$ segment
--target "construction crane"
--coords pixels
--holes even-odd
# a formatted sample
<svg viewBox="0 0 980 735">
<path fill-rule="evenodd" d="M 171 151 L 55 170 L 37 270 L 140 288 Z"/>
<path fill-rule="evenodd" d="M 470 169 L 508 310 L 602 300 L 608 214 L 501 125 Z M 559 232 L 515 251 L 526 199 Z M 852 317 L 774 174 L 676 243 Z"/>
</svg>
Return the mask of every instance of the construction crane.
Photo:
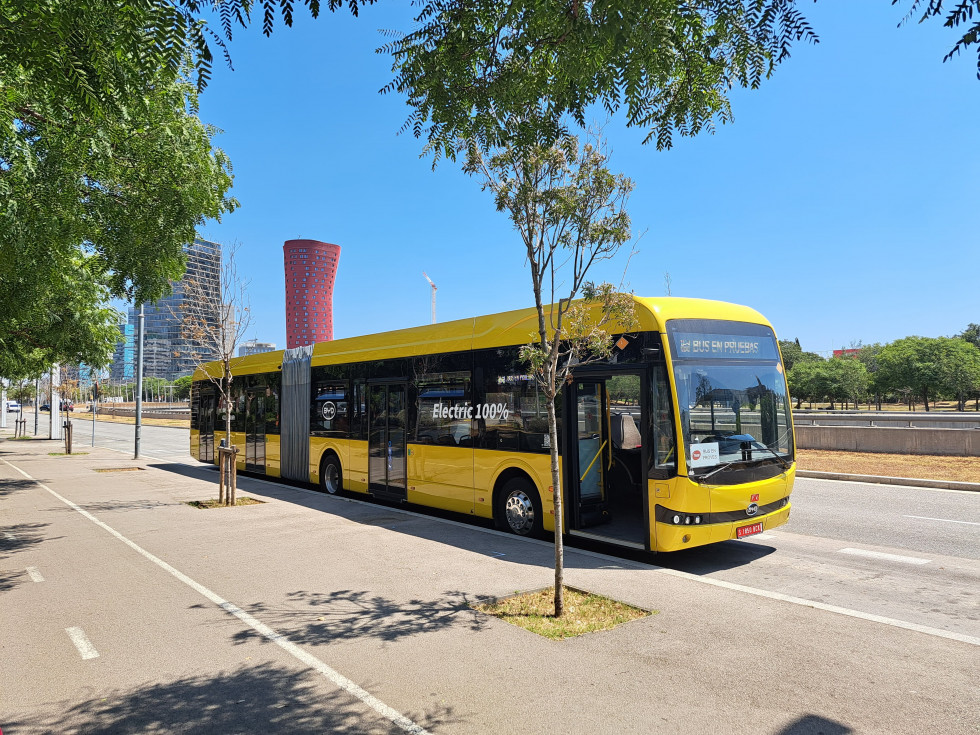
<svg viewBox="0 0 980 735">
<path fill-rule="evenodd" d="M 427 275 L 424 271 L 423 275 L 430 285 L 432 290 L 431 297 L 431 312 L 432 324 L 436 324 L 436 295 L 437 287 Z"/>
</svg>

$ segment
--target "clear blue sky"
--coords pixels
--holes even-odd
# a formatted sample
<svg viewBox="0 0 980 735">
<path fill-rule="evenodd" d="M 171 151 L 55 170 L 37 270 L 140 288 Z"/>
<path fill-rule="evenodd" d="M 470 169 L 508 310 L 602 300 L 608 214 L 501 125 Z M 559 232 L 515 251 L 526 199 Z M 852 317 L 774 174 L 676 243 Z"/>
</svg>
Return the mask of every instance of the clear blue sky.
<svg viewBox="0 0 980 735">
<path fill-rule="evenodd" d="M 637 295 L 665 295 L 665 272 L 675 296 L 712 298 L 750 305 L 769 317 L 781 339 L 799 338 L 804 349 L 823 352 L 855 342 L 886 342 L 908 335 L 949 336 L 980 320 L 980 227 L 980 90 L 974 52 L 941 63 L 955 36 L 938 22 L 896 28 L 909 2 L 893 7 L 888 0 L 824 0 L 799 5 L 820 37 L 819 45 L 801 45 L 760 90 L 733 93 L 734 122 L 660 152 L 615 118 L 605 128 L 613 148 L 611 167 L 635 179 L 629 210 L 639 242 L 625 279 Z M 433 171 L 412 134 L 396 134 L 409 111 L 401 97 L 377 93 L 391 78 L 389 58 L 373 52 L 384 40 L 378 30 L 411 28 L 409 4 L 385 0 L 353 19 L 345 11 L 312 20 L 298 7 L 294 28 L 278 26 L 270 39 L 254 28 L 237 33 L 230 47 L 236 70 L 218 65 L 201 102 L 201 118 L 224 130 L 215 142 L 232 157 L 239 211 L 199 229 L 207 239 L 239 244 L 239 270 L 248 281 L 254 321 L 250 336 L 285 347 L 283 240 L 304 237 L 336 243 L 343 247 L 334 297 L 335 338 L 429 323 L 431 294 L 423 270 L 437 283 L 439 322 L 533 304 L 522 245 L 505 216 L 496 212 L 490 196 L 449 161 Z M 620 283 L 626 257 L 596 272 L 597 279 Z"/>
</svg>

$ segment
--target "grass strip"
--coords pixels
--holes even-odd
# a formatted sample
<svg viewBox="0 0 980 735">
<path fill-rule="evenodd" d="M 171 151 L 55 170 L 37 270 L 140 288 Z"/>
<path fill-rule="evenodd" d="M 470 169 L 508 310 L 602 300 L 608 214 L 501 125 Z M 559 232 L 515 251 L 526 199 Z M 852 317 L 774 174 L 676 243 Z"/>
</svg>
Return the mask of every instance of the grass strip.
<svg viewBox="0 0 980 735">
<path fill-rule="evenodd" d="M 212 498 L 204 501 L 187 501 L 186 504 L 199 509 L 206 509 L 230 507 L 225 505 L 225 503 L 220 501 L 216 498 Z M 236 498 L 235 506 L 241 506 L 262 504 L 266 501 L 262 501 L 246 496 Z"/>
<path fill-rule="evenodd" d="M 560 640 L 588 633 L 609 630 L 621 624 L 658 613 L 658 611 L 640 609 L 612 599 L 566 586 L 564 598 L 564 614 L 559 618 L 554 617 L 554 586 L 543 590 L 521 593 L 493 602 L 474 606 L 474 609 L 518 626 L 549 639 Z"/>
</svg>

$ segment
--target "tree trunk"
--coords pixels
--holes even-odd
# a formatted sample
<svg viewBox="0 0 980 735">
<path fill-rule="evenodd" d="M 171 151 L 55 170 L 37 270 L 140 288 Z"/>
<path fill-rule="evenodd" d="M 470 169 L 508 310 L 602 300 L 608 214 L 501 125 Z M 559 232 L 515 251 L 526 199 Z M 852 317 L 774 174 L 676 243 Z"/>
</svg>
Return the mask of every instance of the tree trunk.
<svg viewBox="0 0 980 735">
<path fill-rule="evenodd" d="M 562 617 L 564 610 L 563 566 L 563 507 L 560 481 L 558 437 L 555 401 L 557 397 L 552 397 L 548 402 L 548 421 L 551 446 L 550 457 L 551 463 L 552 492 L 554 505 L 555 543 L 555 590 L 554 595 L 555 617 Z M 555 375 L 551 369 L 550 385 L 554 385 Z"/>
<path fill-rule="evenodd" d="M 928 389 L 924 389 L 923 393 L 923 397 L 924 401 L 925 411 L 928 412 L 930 411 L 929 404 L 928 393 Z"/>
</svg>

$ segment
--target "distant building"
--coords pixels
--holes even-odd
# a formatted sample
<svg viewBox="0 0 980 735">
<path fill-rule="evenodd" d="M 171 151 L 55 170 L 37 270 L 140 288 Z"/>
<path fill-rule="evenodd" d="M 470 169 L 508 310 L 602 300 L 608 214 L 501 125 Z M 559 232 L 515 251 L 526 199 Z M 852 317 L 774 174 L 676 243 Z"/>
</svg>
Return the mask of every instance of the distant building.
<svg viewBox="0 0 980 735">
<path fill-rule="evenodd" d="M 858 348 L 851 348 L 849 349 L 845 349 L 833 350 L 833 357 L 837 358 L 846 357 L 855 357 L 862 351 Z"/>
<path fill-rule="evenodd" d="M 183 279 L 172 284 L 172 292 L 154 303 L 144 305 L 143 377 L 155 377 L 170 381 L 192 373 L 200 360 L 207 361 L 221 359 L 217 347 L 209 349 L 185 335 L 182 326 L 182 315 L 192 309 L 218 327 L 221 286 L 221 245 L 197 237 L 193 243 L 184 247 L 188 265 Z M 135 380 L 136 341 L 139 316 L 138 307 L 130 307 L 123 338 L 117 345 L 111 374 L 114 381 L 129 382 Z M 194 291 L 206 294 L 204 300 L 196 296 L 193 302 L 185 294 L 185 283 L 192 279 L 201 286 Z"/>
<path fill-rule="evenodd" d="M 276 347 L 275 343 L 258 342 L 257 340 L 249 340 L 242 344 L 239 348 L 238 356 L 241 357 L 268 352 L 276 351 Z"/>
<path fill-rule="evenodd" d="M 332 305 L 333 287 L 337 270 L 341 248 L 337 245 L 314 240 L 299 239 L 285 241 L 283 249 L 285 278 L 287 349 L 321 341 L 333 340 Z"/>
<path fill-rule="evenodd" d="M 135 325 L 126 314 L 120 314 L 119 327 L 121 334 L 121 339 L 117 344 L 114 352 L 110 375 L 111 380 L 117 384 L 129 383 L 135 381 Z"/>
</svg>

